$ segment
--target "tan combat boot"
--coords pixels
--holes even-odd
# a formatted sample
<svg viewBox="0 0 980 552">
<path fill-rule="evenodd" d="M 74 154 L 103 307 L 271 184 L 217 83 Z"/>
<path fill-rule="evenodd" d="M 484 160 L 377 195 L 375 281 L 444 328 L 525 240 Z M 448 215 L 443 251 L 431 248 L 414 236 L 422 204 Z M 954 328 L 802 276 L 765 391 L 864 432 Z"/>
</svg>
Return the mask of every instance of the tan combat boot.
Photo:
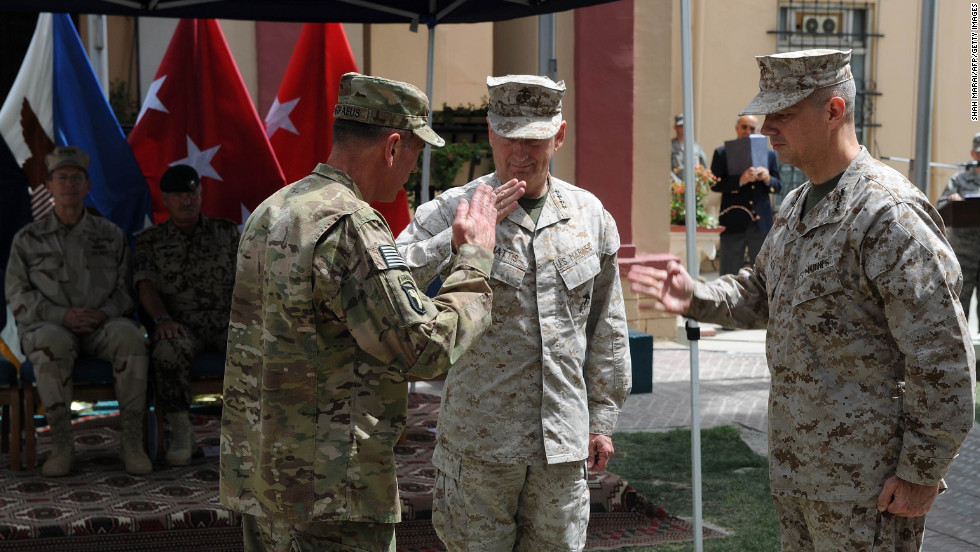
<svg viewBox="0 0 980 552">
<path fill-rule="evenodd" d="M 48 477 L 61 477 L 70 473 L 73 461 L 73 441 L 70 412 L 68 408 L 61 408 L 46 410 L 45 415 L 49 425 L 53 442 L 53 450 L 41 468 L 42 475 Z"/>
<path fill-rule="evenodd" d="M 195 442 L 193 426 L 190 421 L 188 411 L 169 413 L 166 416 L 171 432 L 169 446 L 165 457 L 169 465 L 184 465 L 188 464 L 193 454 Z"/>
<path fill-rule="evenodd" d="M 122 427 L 121 438 L 121 458 L 124 462 L 127 473 L 134 475 L 139 475 L 151 473 L 153 469 L 152 463 L 145 451 L 143 440 L 143 411 L 126 411 L 121 413 L 121 423 Z"/>
</svg>

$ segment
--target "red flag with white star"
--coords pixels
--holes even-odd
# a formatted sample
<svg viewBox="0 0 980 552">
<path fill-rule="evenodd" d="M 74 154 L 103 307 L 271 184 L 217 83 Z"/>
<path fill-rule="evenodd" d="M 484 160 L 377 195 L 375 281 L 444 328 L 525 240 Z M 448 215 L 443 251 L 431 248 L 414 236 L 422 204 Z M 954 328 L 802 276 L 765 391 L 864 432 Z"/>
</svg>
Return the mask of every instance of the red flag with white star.
<svg viewBox="0 0 980 552">
<path fill-rule="evenodd" d="M 295 182 L 310 174 L 318 163 L 327 160 L 332 144 L 333 111 L 338 99 L 339 83 L 343 74 L 358 70 L 343 27 L 340 23 L 306 23 L 303 27 L 276 98 L 265 120 L 267 134 L 288 182 Z M 401 190 L 395 200 L 389 203 L 376 202 L 371 205 L 385 217 L 395 236 L 411 221 L 405 191 Z"/>
<path fill-rule="evenodd" d="M 285 178 L 220 28 L 214 19 L 184 19 L 179 22 L 144 102 L 135 127 L 129 137 L 130 144 L 151 189 L 155 221 L 159 222 L 169 217 L 160 197 L 159 178 L 171 165 L 184 164 L 194 167 L 202 178 L 203 197 L 202 210 L 207 217 L 222 217 L 241 224 L 256 206 L 286 183 Z"/>
</svg>

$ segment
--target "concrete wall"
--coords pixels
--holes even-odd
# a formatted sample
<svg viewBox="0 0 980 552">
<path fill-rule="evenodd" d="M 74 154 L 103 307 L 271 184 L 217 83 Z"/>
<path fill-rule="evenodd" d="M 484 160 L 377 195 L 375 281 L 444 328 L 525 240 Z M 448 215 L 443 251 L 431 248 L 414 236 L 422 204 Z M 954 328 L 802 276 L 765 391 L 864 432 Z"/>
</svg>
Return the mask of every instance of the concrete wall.
<svg viewBox="0 0 980 552">
<path fill-rule="evenodd" d="M 442 25 L 435 28 L 435 45 L 432 104 L 435 110 L 440 110 L 443 103 L 452 107 L 470 104 L 479 105 L 486 94 L 486 77 L 493 69 L 493 50 L 490 46 L 494 27 L 489 23 L 459 25 Z M 366 35 L 368 59 L 365 65 L 370 74 L 412 83 L 425 91 L 429 29 L 422 26 L 417 33 L 412 33 L 406 24 L 386 24 L 382 25 L 370 25 Z"/>
<path fill-rule="evenodd" d="M 678 6 L 671 0 L 639 0 L 634 3 L 634 80 L 632 169 L 631 228 L 632 240 L 637 253 L 666 252 L 669 248 L 669 200 L 670 142 L 673 132 L 669 125 L 664 125 L 665 121 L 672 123 L 673 104 L 680 96 L 673 93 L 667 77 L 671 72 L 674 51 L 672 25 Z M 673 339 L 676 335 L 676 317 L 640 309 L 640 305 L 650 300 L 641 299 L 629 289 L 629 281 L 622 280 L 630 327 L 653 335 L 657 338 Z M 678 53 L 680 45 L 678 40 L 676 48 Z"/>
</svg>

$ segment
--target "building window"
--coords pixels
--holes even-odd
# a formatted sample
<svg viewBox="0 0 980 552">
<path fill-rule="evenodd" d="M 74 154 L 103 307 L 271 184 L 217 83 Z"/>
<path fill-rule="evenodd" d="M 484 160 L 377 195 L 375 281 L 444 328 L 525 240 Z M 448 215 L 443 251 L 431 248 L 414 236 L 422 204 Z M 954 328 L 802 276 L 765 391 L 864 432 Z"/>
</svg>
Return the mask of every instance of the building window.
<svg viewBox="0 0 980 552">
<path fill-rule="evenodd" d="M 871 70 L 871 61 L 874 40 L 882 36 L 873 32 L 872 4 L 862 3 L 788 1 L 779 5 L 779 28 L 768 32 L 777 35 L 777 52 L 783 52 L 819 48 L 851 50 L 851 67 L 856 86 L 855 125 L 859 142 L 865 144 L 872 139 L 871 134 L 873 128 L 880 126 L 874 122 L 874 99 L 879 96 Z M 807 180 L 796 167 L 782 165 L 781 176 L 784 184 L 782 192 L 775 197 L 777 204 L 781 203 L 781 198 Z"/>
</svg>

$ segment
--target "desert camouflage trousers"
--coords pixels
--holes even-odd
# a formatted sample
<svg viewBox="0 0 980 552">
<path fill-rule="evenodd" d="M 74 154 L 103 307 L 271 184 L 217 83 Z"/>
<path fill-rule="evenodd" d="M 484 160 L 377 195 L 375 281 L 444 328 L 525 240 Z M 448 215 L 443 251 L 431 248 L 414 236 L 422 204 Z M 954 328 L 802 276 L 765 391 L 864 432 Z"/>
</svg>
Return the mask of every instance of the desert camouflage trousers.
<svg viewBox="0 0 980 552">
<path fill-rule="evenodd" d="M 910 518 L 879 512 L 875 500 L 866 503 L 814 501 L 797 497 L 775 496 L 774 500 L 776 512 L 781 524 L 781 543 L 783 552 L 916 552 L 922 547 L 925 520 L 925 516 Z"/>
<path fill-rule="evenodd" d="M 244 552 L 395 552 L 395 533 L 394 524 L 341 521 L 303 523 L 298 524 L 243 514 Z"/>
<path fill-rule="evenodd" d="M 166 413 L 185 412 L 189 409 L 191 399 L 190 386 L 190 366 L 194 357 L 204 352 L 216 352 L 224 354 L 227 343 L 227 325 L 215 331 L 205 332 L 196 332 L 185 325 L 187 336 L 158 340 L 154 339 L 150 355 L 156 387 L 155 392 L 156 406 Z"/>
<path fill-rule="evenodd" d="M 45 322 L 34 325 L 27 330 L 21 338 L 23 351 L 34 367 L 39 398 L 46 411 L 70 407 L 73 396 L 73 371 L 75 361 L 80 354 L 91 355 L 110 362 L 113 367 L 115 393 L 121 411 L 136 411 L 141 413 L 145 410 L 148 367 L 148 361 L 145 334 L 132 319 L 125 318 L 111 318 L 89 335 L 78 336 L 59 324 Z"/>
<path fill-rule="evenodd" d="M 584 461 L 545 465 L 514 465 L 491 463 L 453 456 L 443 452 L 438 463 L 433 496 L 433 526 L 449 552 L 497 552 L 522 551 L 535 552 L 582 551 L 585 544 L 590 508 L 590 493 L 587 482 L 587 469 Z"/>
</svg>

